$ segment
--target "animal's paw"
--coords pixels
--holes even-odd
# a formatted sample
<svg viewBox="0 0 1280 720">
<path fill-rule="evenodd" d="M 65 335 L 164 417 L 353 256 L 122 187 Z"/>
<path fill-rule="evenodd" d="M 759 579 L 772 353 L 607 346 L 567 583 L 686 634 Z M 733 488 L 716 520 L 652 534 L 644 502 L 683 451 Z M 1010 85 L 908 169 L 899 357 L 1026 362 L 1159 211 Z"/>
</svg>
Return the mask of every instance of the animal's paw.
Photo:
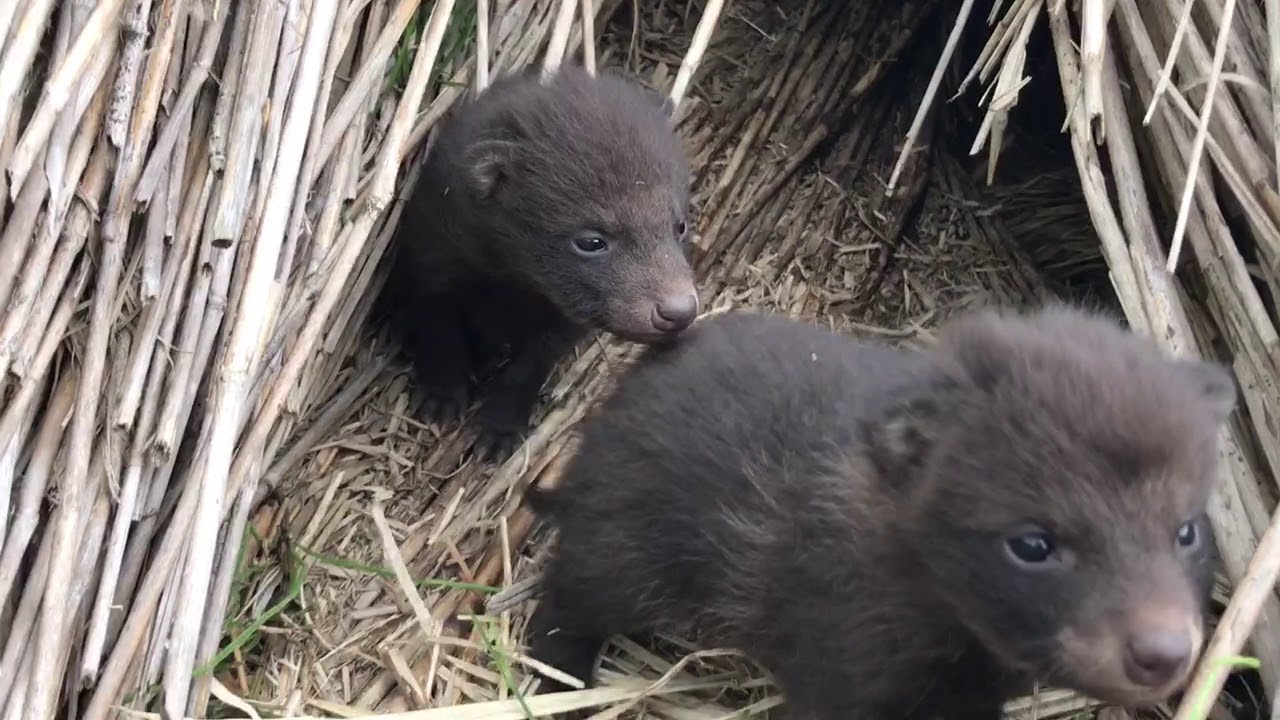
<svg viewBox="0 0 1280 720">
<path fill-rule="evenodd" d="M 473 453 L 480 459 L 486 462 L 500 463 L 508 459 L 515 450 L 523 441 L 523 433 L 513 430 L 492 430 L 484 429 L 480 434 L 473 446 Z"/>
<path fill-rule="evenodd" d="M 521 411 L 514 403 L 506 402 L 502 396 L 489 398 L 489 402 L 482 406 L 477 414 L 478 437 L 473 445 L 474 453 L 484 460 L 490 462 L 501 462 L 508 458 L 523 441 L 528 428 L 528 413 Z"/>
<path fill-rule="evenodd" d="M 470 401 L 469 393 L 465 386 L 460 387 L 433 389 L 427 390 L 421 406 L 421 416 L 429 422 L 439 425 L 449 424 L 457 420 L 465 411 Z"/>
</svg>

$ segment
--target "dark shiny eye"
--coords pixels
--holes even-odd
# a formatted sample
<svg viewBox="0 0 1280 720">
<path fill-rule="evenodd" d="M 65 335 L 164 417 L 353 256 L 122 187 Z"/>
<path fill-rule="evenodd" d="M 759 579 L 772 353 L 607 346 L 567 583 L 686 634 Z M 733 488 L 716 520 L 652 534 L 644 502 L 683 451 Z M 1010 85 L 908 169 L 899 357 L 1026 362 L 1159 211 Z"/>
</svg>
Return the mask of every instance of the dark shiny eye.
<svg viewBox="0 0 1280 720">
<path fill-rule="evenodd" d="M 1043 563 L 1053 555 L 1055 550 L 1053 541 L 1048 534 L 1041 532 L 1029 532 L 1006 540 L 1007 549 L 1015 559 L 1023 563 L 1032 564 Z"/>
<path fill-rule="evenodd" d="M 605 251 L 608 246 L 604 239 L 596 235 L 583 235 L 574 238 L 573 243 L 576 250 L 584 254 L 597 254 Z"/>
<path fill-rule="evenodd" d="M 677 222 L 674 229 L 677 237 L 681 240 L 685 239 L 688 228 L 685 221 L 682 220 Z"/>
<path fill-rule="evenodd" d="M 1178 529 L 1176 536 L 1177 542 L 1180 547 L 1187 548 L 1193 547 L 1198 542 L 1198 531 L 1195 522 L 1187 522 Z"/>
</svg>

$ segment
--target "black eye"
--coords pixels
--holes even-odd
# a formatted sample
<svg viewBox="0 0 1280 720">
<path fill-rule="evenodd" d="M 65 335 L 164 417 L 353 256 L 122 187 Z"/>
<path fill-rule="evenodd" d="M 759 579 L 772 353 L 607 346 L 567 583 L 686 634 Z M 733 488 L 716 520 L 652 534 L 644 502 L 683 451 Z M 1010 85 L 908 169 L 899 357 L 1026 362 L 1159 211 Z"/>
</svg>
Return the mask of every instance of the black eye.
<svg viewBox="0 0 1280 720">
<path fill-rule="evenodd" d="M 581 235 L 573 239 L 573 244 L 576 250 L 584 254 L 597 254 L 605 251 L 608 246 L 604 239 L 596 235 Z"/>
<path fill-rule="evenodd" d="M 1050 558 L 1054 553 L 1055 548 L 1052 540 L 1048 534 L 1041 532 L 1029 532 L 1006 540 L 1007 549 L 1019 562 L 1030 564 L 1036 564 L 1044 562 Z"/>
<path fill-rule="evenodd" d="M 1176 535 L 1176 539 L 1179 546 L 1185 548 L 1193 547 L 1197 543 L 1198 537 L 1197 525 L 1193 522 L 1188 522 L 1179 527 Z"/>
<path fill-rule="evenodd" d="M 688 229 L 685 221 L 681 220 L 675 224 L 675 234 L 680 240 L 684 240 Z"/>
</svg>

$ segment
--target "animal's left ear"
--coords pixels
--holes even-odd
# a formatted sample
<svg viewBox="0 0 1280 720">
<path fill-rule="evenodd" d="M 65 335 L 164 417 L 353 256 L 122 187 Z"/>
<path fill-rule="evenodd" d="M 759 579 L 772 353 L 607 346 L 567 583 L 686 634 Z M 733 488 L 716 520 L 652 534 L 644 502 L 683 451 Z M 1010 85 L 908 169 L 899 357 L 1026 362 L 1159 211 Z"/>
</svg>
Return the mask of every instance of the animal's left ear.
<svg viewBox="0 0 1280 720">
<path fill-rule="evenodd" d="M 1233 376 L 1225 366 L 1220 363 L 1188 358 L 1179 358 L 1172 361 L 1176 369 L 1183 374 L 1206 399 L 1217 421 L 1225 422 L 1235 407 L 1237 400 L 1237 387 Z"/>
<path fill-rule="evenodd" d="M 920 388 L 910 396 L 899 399 L 872 421 L 864 424 L 863 435 L 873 462 L 881 473 L 888 477 L 899 477 L 915 468 L 939 438 L 943 426 L 962 390 L 962 384 L 950 377 L 931 382 Z"/>
<path fill-rule="evenodd" d="M 654 93 L 655 99 L 663 113 L 670 119 L 674 119 L 675 112 L 676 108 L 675 104 L 669 94 L 665 93 Z"/>
<path fill-rule="evenodd" d="M 668 119 L 674 119 L 675 105 L 671 98 L 669 93 L 657 90 L 647 85 L 640 85 L 646 97 L 658 107 Z"/>
<path fill-rule="evenodd" d="M 503 182 L 517 170 L 518 156 L 518 146 L 516 142 L 504 139 L 490 139 L 477 142 L 468 150 L 467 159 L 468 179 L 478 194 L 487 198 L 492 196 Z"/>
</svg>

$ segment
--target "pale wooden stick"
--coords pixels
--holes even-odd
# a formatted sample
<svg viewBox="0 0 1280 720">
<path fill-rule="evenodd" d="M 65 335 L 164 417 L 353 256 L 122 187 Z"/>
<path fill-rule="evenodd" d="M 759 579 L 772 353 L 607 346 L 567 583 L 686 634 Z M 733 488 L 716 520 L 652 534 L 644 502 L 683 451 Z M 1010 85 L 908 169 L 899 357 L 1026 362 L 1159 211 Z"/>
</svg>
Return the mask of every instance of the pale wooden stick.
<svg viewBox="0 0 1280 720">
<path fill-rule="evenodd" d="M 580 0 L 581 16 L 582 51 L 584 68 L 588 74 L 594 76 L 596 72 L 596 43 L 594 22 L 596 0 Z"/>
<path fill-rule="evenodd" d="M 1263 535 L 1242 579 L 1234 587 L 1231 599 L 1202 655 L 1196 670 L 1173 720 L 1203 720 L 1213 703 L 1196 703 L 1197 699 L 1206 696 L 1216 697 L 1233 667 L 1224 660 L 1240 652 L 1259 617 L 1264 603 L 1272 596 L 1280 570 L 1280 507 L 1273 514 L 1271 524 Z M 1199 704 L 1205 713 L 1193 712 Z"/>
<path fill-rule="evenodd" d="M 912 150 L 916 139 L 931 108 L 938 88 L 960 38 L 963 32 L 975 0 L 963 0 L 956 19 L 931 77 L 924 95 L 919 105 L 885 189 L 885 195 L 891 198 L 897 185 L 898 179 Z"/>
<path fill-rule="evenodd" d="M 1268 74 L 1272 116 L 1272 139 L 1277 187 L 1280 187 L 1280 0 L 1264 0 L 1266 10 L 1268 69 Z"/>
<path fill-rule="evenodd" d="M 370 194 L 368 211 L 381 213 L 394 194 L 396 177 L 399 167 L 400 153 L 410 132 L 435 65 L 455 0 L 437 0 L 433 7 L 409 77 L 405 94 L 397 108 L 392 124 L 384 141 L 384 148 L 395 148 L 395 154 L 385 156 L 375 171 Z"/>
<path fill-rule="evenodd" d="M 283 23 L 283 10 L 277 2 L 258 6 L 242 69 L 241 78 L 228 128 L 225 164 L 216 203 L 212 210 L 211 241 L 218 247 L 229 247 L 244 227 L 252 184 L 250 180 L 255 160 L 264 160 L 259 154 L 263 121 L 262 113 L 267 101 L 271 73 L 262 73 L 260 68 L 274 66 L 280 50 L 279 39 Z"/>
<path fill-rule="evenodd" d="M 370 508 L 370 513 L 379 536 L 384 559 L 393 572 L 397 583 L 409 604 L 421 631 L 428 642 L 440 634 L 442 627 L 441 621 L 433 616 L 424 604 L 415 584 L 405 564 L 385 515 L 385 498 L 376 498 Z"/>
<path fill-rule="evenodd" d="M 4 68 L 4 72 L 0 73 L 0 121 L 8 121 L 15 109 L 13 105 L 20 89 L 28 74 L 54 6 L 53 0 L 32 0 L 14 31 L 11 42 L 4 46 L 4 53 L 0 61 L 0 68 Z M 22 184 L 11 180 L 10 199 L 15 198 Z"/>
<path fill-rule="evenodd" d="M 575 14 L 576 7 L 578 0 L 560 0 L 543 62 L 542 75 L 543 82 L 547 82 L 557 71 L 563 59 L 567 46 Z"/>
<path fill-rule="evenodd" d="M 1103 112 L 1102 89 L 1102 68 L 1103 56 L 1106 50 L 1108 18 L 1110 14 L 1111 4 L 1108 0 L 1083 0 L 1081 10 L 1081 61 L 1084 108 L 1095 143 L 1105 140 L 1105 117 Z"/>
<path fill-rule="evenodd" d="M 477 95 L 483 92 L 488 86 L 490 77 L 490 0 L 477 0 L 476 51 L 475 91 Z"/>
<path fill-rule="evenodd" d="M 725 4 L 725 0 L 708 0 L 695 31 L 689 48 L 682 61 L 670 93 L 672 104 L 678 108 L 697 70 L 708 47 Z"/>
<path fill-rule="evenodd" d="M 14 18 L 23 6 L 23 0 L 11 0 L 10 2 L 0 3 L 0 51 L 5 50 Z"/>
<path fill-rule="evenodd" d="M 118 70 L 115 80 L 106 126 L 106 135 L 116 147 L 124 147 L 127 141 L 129 119 L 134 103 L 135 88 L 143 63 L 144 44 L 150 12 L 151 0 L 131 0 L 129 9 L 123 13 L 119 23 L 125 41 L 118 59 Z"/>
<path fill-rule="evenodd" d="M 213 23 L 207 27 L 202 37 L 198 56 L 172 109 L 167 122 L 157 139 L 136 188 L 136 200 L 149 203 L 163 175 L 162 171 L 168 164 L 179 135 L 190 128 L 190 115 L 201 90 L 209 75 L 228 15 L 230 3 L 215 3 L 215 15 Z"/>
<path fill-rule="evenodd" d="M 10 192 L 13 196 L 22 186 L 37 155 L 51 133 L 58 112 L 63 109 L 81 78 L 87 65 L 99 47 L 102 38 L 117 19 L 122 0 L 101 0 L 65 58 L 44 88 L 41 100 L 26 127 L 9 163 Z M 0 74 L 0 117 L 7 115 L 9 98 L 5 96 L 5 78 L 17 76 L 20 81 L 24 73 L 15 72 L 16 66 L 10 64 L 7 57 L 3 64 L 7 72 Z"/>
<path fill-rule="evenodd" d="M 1231 23 L 1237 0 L 1225 0 L 1223 20 L 1218 33 L 1212 66 L 1187 169 L 1187 173 L 1166 267 L 1171 274 L 1176 268 L 1187 224 L 1187 218 L 1195 188 L 1210 122 L 1209 118 L 1212 112 L 1218 86 L 1220 82 L 1223 64 L 1231 31 Z"/>
<path fill-rule="evenodd" d="M 303 179 L 304 187 L 311 187 L 364 102 L 381 80 L 386 61 L 419 6 L 419 0 L 399 0 L 356 75 L 352 79 L 344 95 L 327 118 L 317 147 L 309 149 L 308 156 L 314 154 L 312 173 Z"/>
<path fill-rule="evenodd" d="M 1157 104 L 1170 81 L 1174 65 L 1177 59 L 1185 33 L 1191 22 L 1190 16 L 1195 0 L 1183 0 L 1183 6 L 1165 62 L 1156 84 L 1152 97 L 1143 119 L 1143 126 L 1149 125 Z"/>
<path fill-rule="evenodd" d="M 51 545 L 47 537 L 37 545 L 35 557 L 28 575 L 28 581 L 22 592 L 11 620 L 8 636 L 0 650 L 0 707 L 8 706 L 21 708 L 24 704 L 30 683 L 30 667 L 34 653 L 22 652 L 32 644 L 32 634 L 35 628 L 40 604 L 40 590 L 46 583 Z M 19 670 L 20 665 L 28 667 L 24 672 Z M 20 717 L 14 714 L 9 717 Z"/>
<path fill-rule="evenodd" d="M 39 409 L 35 403 L 30 403 L 21 419 L 20 431 L 11 436 L 0 454 L 0 508 L 5 508 L 0 513 L 0 557 L 2 557 L 5 544 L 5 538 L 8 532 L 9 509 L 13 507 L 13 499 L 12 494 L 19 471 L 23 452 Z M 44 376 L 35 384 L 39 387 L 38 395 L 43 395 L 51 378 Z M 4 607 L 4 580 L 0 577 L 0 607 Z M 24 479 L 23 490 L 28 481 Z"/>
</svg>

